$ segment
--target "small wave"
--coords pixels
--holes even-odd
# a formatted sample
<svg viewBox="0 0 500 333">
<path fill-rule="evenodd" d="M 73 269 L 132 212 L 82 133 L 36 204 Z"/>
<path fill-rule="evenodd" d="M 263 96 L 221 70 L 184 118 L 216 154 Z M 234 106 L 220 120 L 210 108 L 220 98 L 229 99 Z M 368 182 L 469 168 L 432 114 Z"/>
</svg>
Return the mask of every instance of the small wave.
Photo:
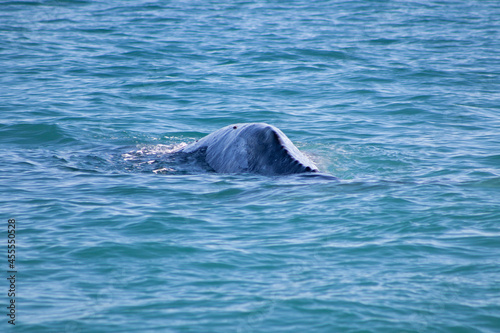
<svg viewBox="0 0 500 333">
<path fill-rule="evenodd" d="M 186 143 L 181 143 L 179 144 L 167 145 L 161 144 L 155 145 L 145 146 L 136 151 L 129 152 L 122 154 L 123 158 L 128 161 L 132 161 L 147 156 L 163 154 L 170 154 L 178 151 L 187 145 Z"/>
<path fill-rule="evenodd" d="M 205 172 L 211 172 L 213 171 L 199 154 L 188 154 L 180 153 L 179 150 L 186 146 L 186 143 L 181 143 L 177 144 L 165 145 L 163 144 L 142 146 L 137 150 L 124 153 L 121 155 L 125 164 L 126 169 L 144 172 L 152 172 L 156 174 L 179 174 Z"/>
<path fill-rule="evenodd" d="M 72 143 L 76 140 L 70 136 L 57 125 L 56 124 L 34 123 L 20 123 L 22 124 L 0 125 L 0 141 L 3 143 L 23 145 L 34 145 L 38 146 L 42 144 L 63 144 Z"/>
</svg>

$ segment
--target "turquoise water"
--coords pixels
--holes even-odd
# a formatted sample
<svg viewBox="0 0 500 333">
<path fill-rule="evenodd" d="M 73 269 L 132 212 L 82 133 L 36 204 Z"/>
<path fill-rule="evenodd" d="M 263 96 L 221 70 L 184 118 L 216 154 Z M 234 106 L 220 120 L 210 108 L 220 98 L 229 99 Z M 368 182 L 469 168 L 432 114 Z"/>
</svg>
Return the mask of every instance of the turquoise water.
<svg viewBox="0 0 500 333">
<path fill-rule="evenodd" d="M 0 161 L 2 243 L 7 244 L 7 219 L 16 218 L 16 332 L 500 332 L 500 3 L 496 1 L 103 1 L 65 1 L 0 1 L 0 142 L 2 150 Z M 323 179 L 211 173 L 192 164 L 157 161 L 169 151 L 227 125 L 242 122 L 266 122 L 279 128 L 326 173 L 339 177 L 338 183 Z M 14 328 L 7 321 L 7 253 L 4 244 L 1 283 L 2 305 L 0 331 Z"/>
</svg>

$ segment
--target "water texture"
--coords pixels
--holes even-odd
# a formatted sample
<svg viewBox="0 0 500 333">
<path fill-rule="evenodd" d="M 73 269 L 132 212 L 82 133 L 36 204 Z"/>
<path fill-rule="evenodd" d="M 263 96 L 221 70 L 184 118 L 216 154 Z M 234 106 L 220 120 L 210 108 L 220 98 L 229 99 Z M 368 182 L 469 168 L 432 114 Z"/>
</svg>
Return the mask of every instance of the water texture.
<svg viewBox="0 0 500 333">
<path fill-rule="evenodd" d="M 494 1 L 79 1 L 0 1 L 0 208 L 3 250 L 1 331 L 44 332 L 500 332 L 500 2 Z M 325 172 L 341 181 L 295 176 L 271 177 L 248 174 L 216 174 L 196 165 L 167 158 L 167 153 L 231 123 L 265 122 L 278 127 Z M 16 218 L 16 326 L 7 323 L 7 219 Z"/>
</svg>

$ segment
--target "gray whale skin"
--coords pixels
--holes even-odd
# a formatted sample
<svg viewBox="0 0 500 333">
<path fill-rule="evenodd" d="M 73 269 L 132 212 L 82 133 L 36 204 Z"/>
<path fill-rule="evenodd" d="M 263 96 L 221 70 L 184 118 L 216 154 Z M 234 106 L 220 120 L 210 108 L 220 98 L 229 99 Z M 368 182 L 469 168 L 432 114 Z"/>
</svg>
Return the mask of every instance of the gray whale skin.
<svg viewBox="0 0 500 333">
<path fill-rule="evenodd" d="M 219 173 L 253 173 L 265 175 L 279 175 L 303 173 L 315 173 L 319 171 L 315 164 L 297 148 L 283 132 L 274 126 L 264 123 L 246 123 L 226 126 L 179 150 L 180 153 L 195 154 L 206 162 L 210 168 Z"/>
</svg>

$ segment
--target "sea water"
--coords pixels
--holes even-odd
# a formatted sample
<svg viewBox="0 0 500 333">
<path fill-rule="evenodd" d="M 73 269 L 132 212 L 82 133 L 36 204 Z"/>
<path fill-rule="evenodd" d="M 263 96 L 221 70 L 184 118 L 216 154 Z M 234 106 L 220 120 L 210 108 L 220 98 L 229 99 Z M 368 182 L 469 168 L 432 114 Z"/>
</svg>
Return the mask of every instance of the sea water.
<svg viewBox="0 0 500 333">
<path fill-rule="evenodd" d="M 0 2 L 0 172 L 2 239 L 0 331 L 23 332 L 500 332 L 500 1 L 272 1 L 136 1 L 30 0 Z M 217 174 L 198 167 L 195 163 L 158 162 L 171 151 L 229 124 L 262 121 L 278 127 L 325 172 L 340 180 L 292 176 L 270 177 L 251 174 Z M 15 258 L 8 258 L 8 240 L 15 238 Z M 9 295 L 11 274 L 15 274 L 14 295 Z M 8 226 L 8 219 L 15 219 L 15 237 Z M 14 321 L 8 307 L 15 300 Z"/>
</svg>

